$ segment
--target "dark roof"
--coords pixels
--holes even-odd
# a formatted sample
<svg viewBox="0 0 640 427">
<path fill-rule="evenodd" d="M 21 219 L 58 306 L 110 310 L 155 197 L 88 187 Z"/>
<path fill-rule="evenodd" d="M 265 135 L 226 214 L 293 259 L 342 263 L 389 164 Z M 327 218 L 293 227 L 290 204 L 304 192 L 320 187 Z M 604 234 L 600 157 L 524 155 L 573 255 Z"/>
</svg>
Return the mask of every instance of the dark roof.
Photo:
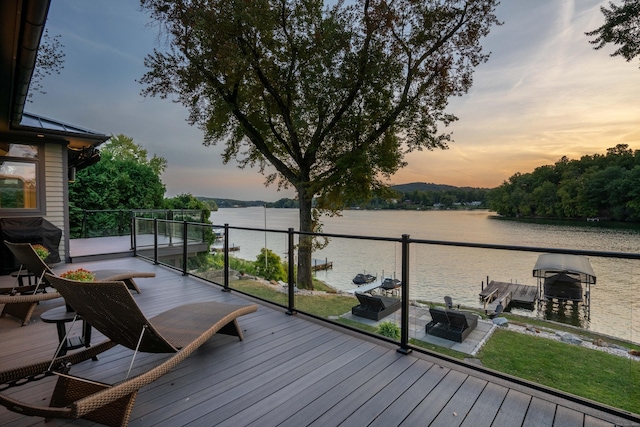
<svg viewBox="0 0 640 427">
<path fill-rule="evenodd" d="M 23 112 L 21 121 L 17 128 L 32 129 L 38 129 L 43 131 L 67 133 L 73 133 L 90 135 L 94 135 L 100 137 L 105 136 L 102 133 L 90 130 L 74 125 L 69 124 L 34 114 L 25 112 Z"/>
<path fill-rule="evenodd" d="M 36 56 L 46 21 L 51 0 L 1 0 L 0 5 L 0 134 L 10 138 L 13 135 L 49 137 L 66 141 L 73 148 L 96 146 L 107 140 L 110 136 L 23 112 L 36 61 Z"/>
</svg>

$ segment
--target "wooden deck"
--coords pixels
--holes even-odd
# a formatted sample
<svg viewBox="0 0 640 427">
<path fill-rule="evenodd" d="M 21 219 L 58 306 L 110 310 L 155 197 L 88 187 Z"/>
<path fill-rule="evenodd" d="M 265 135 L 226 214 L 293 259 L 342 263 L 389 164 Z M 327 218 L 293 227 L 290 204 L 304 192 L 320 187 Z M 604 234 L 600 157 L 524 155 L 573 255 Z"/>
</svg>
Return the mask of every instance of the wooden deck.
<svg viewBox="0 0 640 427">
<path fill-rule="evenodd" d="M 228 336 L 216 336 L 200 348 L 174 370 L 140 391 L 132 415 L 131 426 L 296 426 L 427 426 L 597 426 L 636 425 L 640 417 L 621 418 L 588 406 L 477 370 L 471 365 L 460 365 L 417 353 L 406 356 L 397 352 L 396 347 L 308 319 L 303 315 L 289 316 L 282 311 L 262 304 L 257 312 L 240 318 L 239 322 L 245 334 L 244 342 Z M 182 303 L 203 300 L 216 300 L 234 303 L 246 302 L 239 294 L 221 292 L 220 288 L 136 258 L 74 264 L 73 268 L 102 269 L 124 268 L 156 272 L 156 279 L 138 279 L 142 293 L 133 295 L 147 315 L 153 315 Z M 61 299 L 41 303 L 31 324 L 22 328 L 14 318 L 0 318 L 0 370 L 48 358 L 53 354 L 57 341 L 54 325 L 39 321 L 39 313 L 62 304 Z M 101 381 L 112 382 L 122 379 L 130 360 L 131 351 L 117 347 L 102 355 L 98 361 L 87 361 L 77 366 L 73 373 Z M 30 426 L 95 425 L 85 421 L 52 420 L 45 424 L 43 419 L 23 416 L 0 407 L 0 426 Z M 12 389 L 16 397 L 41 401 L 47 397 L 49 379 Z M 167 356 L 144 354 L 136 357 L 136 367 L 143 369 Z M 93 343 L 101 339 L 94 333 Z"/>
</svg>

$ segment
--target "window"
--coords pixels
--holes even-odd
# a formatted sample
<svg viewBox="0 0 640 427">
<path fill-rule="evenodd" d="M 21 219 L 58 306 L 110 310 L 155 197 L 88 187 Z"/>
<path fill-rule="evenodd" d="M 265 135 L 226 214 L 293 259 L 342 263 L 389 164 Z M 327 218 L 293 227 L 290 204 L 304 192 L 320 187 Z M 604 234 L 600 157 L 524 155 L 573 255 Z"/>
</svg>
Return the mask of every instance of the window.
<svg viewBox="0 0 640 427">
<path fill-rule="evenodd" d="M 38 180 L 41 157 L 38 146 L 34 145 L 7 143 L 0 142 L 0 209 L 36 210 L 39 208 L 38 197 Z"/>
</svg>

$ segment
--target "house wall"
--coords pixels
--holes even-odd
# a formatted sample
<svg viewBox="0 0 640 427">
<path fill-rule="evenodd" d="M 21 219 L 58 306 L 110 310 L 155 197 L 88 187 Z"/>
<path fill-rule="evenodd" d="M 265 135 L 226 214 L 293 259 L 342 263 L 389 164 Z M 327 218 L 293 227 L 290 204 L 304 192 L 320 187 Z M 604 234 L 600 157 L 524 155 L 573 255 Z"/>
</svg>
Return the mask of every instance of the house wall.
<svg viewBox="0 0 640 427">
<path fill-rule="evenodd" d="M 65 150 L 61 144 L 45 144 L 45 170 L 46 194 L 45 198 L 46 208 L 45 218 L 50 222 L 62 230 L 62 237 L 59 248 L 60 255 L 63 261 L 68 258 L 68 251 L 66 247 L 66 242 L 68 242 L 65 218 L 65 206 L 66 166 L 64 163 L 64 158 Z"/>
</svg>

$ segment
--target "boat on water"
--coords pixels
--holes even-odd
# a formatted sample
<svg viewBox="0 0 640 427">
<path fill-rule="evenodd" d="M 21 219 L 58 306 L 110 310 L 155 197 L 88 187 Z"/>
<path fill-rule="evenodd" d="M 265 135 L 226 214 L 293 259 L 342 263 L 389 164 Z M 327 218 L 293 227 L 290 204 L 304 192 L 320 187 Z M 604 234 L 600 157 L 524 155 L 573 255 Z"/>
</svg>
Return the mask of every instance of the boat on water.
<svg viewBox="0 0 640 427">
<path fill-rule="evenodd" d="M 359 286 L 367 284 L 374 282 L 377 278 L 377 277 L 370 274 L 368 274 L 358 273 L 352 280 L 353 283 Z"/>
<path fill-rule="evenodd" d="M 538 286 L 539 294 L 549 301 L 555 300 L 560 301 L 570 301 L 576 303 L 582 303 L 586 311 L 587 318 L 590 318 L 590 287 L 596 283 L 596 277 L 588 258 L 584 256 L 563 254 L 542 254 L 538 258 L 533 270 L 533 276 L 538 278 Z"/>
<path fill-rule="evenodd" d="M 401 282 L 399 279 L 389 278 L 385 278 L 382 282 L 380 286 L 382 289 L 387 290 L 393 290 L 398 288 L 401 287 Z"/>
</svg>

